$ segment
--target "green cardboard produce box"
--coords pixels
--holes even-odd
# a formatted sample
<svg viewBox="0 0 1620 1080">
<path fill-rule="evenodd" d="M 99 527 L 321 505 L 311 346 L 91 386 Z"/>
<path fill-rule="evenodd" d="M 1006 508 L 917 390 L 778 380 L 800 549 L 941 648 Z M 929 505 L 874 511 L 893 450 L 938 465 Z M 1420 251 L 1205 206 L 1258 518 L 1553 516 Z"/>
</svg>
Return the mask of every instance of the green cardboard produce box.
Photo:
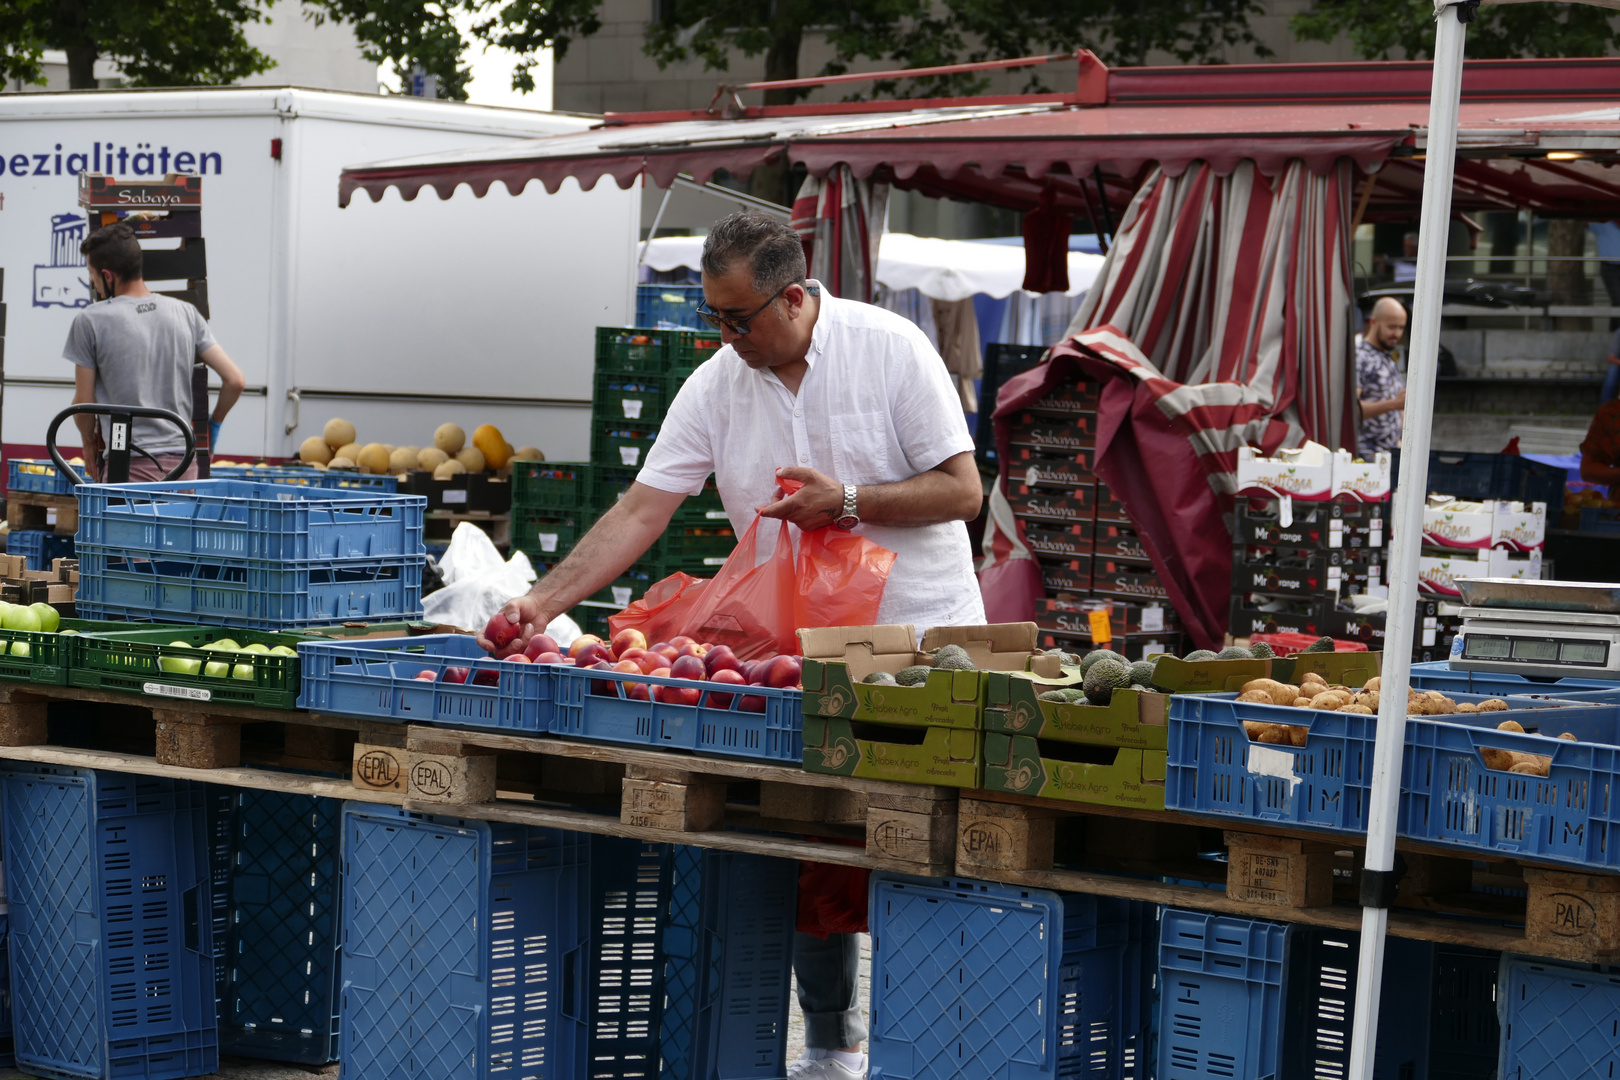
<svg viewBox="0 0 1620 1080">
<path fill-rule="evenodd" d="M 804 769 L 809 772 L 890 780 L 910 783 L 970 788 L 979 785 L 980 753 L 984 734 L 976 730 L 936 726 L 920 728 L 907 725 L 886 725 L 828 717 L 806 716 L 804 722 Z"/>
<path fill-rule="evenodd" d="M 993 671 L 1034 671 L 1044 677 L 1062 678 L 1059 659 L 1036 652 L 1038 628 L 1031 622 L 957 627 L 936 627 L 925 630 L 920 651 L 913 626 L 905 625 L 803 629 L 798 631 L 803 657 L 804 715 L 904 725 L 977 730 L 981 728 L 986 688 Z M 934 652 L 950 643 L 966 649 L 976 670 L 934 670 L 917 686 L 876 685 L 861 681 L 876 670 L 894 674 L 909 666 L 931 664 Z"/>
<path fill-rule="evenodd" d="M 987 790 L 1087 803 L 1163 810 L 1167 752 L 1123 747 L 1106 750 L 1026 736 L 987 731 L 986 736 L 983 787 Z"/>
<path fill-rule="evenodd" d="M 1078 673 L 1059 682 L 1038 681 L 1012 674 L 992 673 L 988 684 L 984 723 L 985 731 L 1096 745 L 1166 750 L 1168 742 L 1167 716 L 1169 695 L 1136 689 L 1115 690 L 1108 705 L 1066 704 L 1039 700 L 1039 695 L 1050 689 L 1080 685 Z"/>
<path fill-rule="evenodd" d="M 1368 679 L 1380 675 L 1382 652 L 1348 652 L 1302 653 L 1272 661 L 1272 679 L 1296 685 L 1308 674 L 1314 672 L 1320 675 L 1329 683 L 1360 688 Z"/>
<path fill-rule="evenodd" d="M 1215 693 L 1237 691 L 1245 683 L 1257 678 L 1276 677 L 1273 673 L 1274 660 L 1262 659 L 1213 660 L 1186 661 L 1172 656 L 1162 656 L 1156 662 L 1153 680 L 1155 686 L 1172 693 Z"/>
</svg>

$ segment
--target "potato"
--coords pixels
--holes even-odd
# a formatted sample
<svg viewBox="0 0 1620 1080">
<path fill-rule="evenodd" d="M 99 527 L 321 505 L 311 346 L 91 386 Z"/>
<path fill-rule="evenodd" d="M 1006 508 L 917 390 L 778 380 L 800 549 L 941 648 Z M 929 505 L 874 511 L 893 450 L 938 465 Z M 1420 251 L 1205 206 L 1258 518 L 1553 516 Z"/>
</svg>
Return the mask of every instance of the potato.
<svg viewBox="0 0 1620 1080">
<path fill-rule="evenodd" d="M 1309 733 L 1309 728 L 1299 725 L 1287 725 L 1291 744 L 1295 747 L 1306 747 Z"/>
<path fill-rule="evenodd" d="M 1380 695 L 1378 691 L 1374 690 L 1372 691 L 1364 691 L 1357 695 L 1353 703 L 1367 707 L 1371 711 L 1375 713 L 1379 710 Z"/>
<path fill-rule="evenodd" d="M 1508 711 L 1508 706 L 1506 702 L 1499 698 L 1491 698 L 1478 703 L 1479 711 L 1483 712 L 1492 711 Z"/>
<path fill-rule="evenodd" d="M 1326 710 L 1337 710 L 1352 703 L 1352 696 L 1348 690 L 1330 690 L 1312 697 L 1312 708 Z"/>
<path fill-rule="evenodd" d="M 1381 676 L 1375 676 L 1368 679 L 1363 685 L 1362 689 L 1366 691 L 1377 692 L 1381 689 Z"/>
<path fill-rule="evenodd" d="M 1252 689 L 1241 692 L 1236 700 L 1241 703 L 1256 703 L 1273 704 L 1271 696 L 1265 689 Z"/>
<path fill-rule="evenodd" d="M 1457 704 L 1456 709 L 1457 713 L 1478 713 L 1479 709 L 1477 704 L 1470 702 L 1462 702 Z"/>
<path fill-rule="evenodd" d="M 1508 771 L 1513 773 L 1535 775 L 1545 775 L 1535 763 L 1531 761 L 1518 761 L 1513 764 Z"/>
<path fill-rule="evenodd" d="M 1354 713 L 1360 715 L 1376 715 L 1376 710 L 1364 704 L 1357 703 L 1353 703 L 1344 707 L 1338 711 L 1349 713 Z"/>
<path fill-rule="evenodd" d="M 1245 733 L 1251 741 L 1261 741 L 1261 736 L 1271 725 L 1253 721 L 1243 721 L 1242 724 Z"/>
<path fill-rule="evenodd" d="M 1289 745 L 1292 741 L 1290 733 L 1290 725 L 1274 724 L 1266 724 L 1259 741 L 1263 743 Z"/>
<path fill-rule="evenodd" d="M 1573 734 L 1565 731 L 1557 736 L 1558 739 L 1567 741 L 1578 742 L 1578 738 Z"/>
<path fill-rule="evenodd" d="M 1507 720 L 1497 724 L 1497 729 L 1505 731 L 1524 733 L 1525 729 L 1517 721 L 1511 720 Z M 1480 703 L 1482 711 L 1487 703 Z"/>
<path fill-rule="evenodd" d="M 1430 695 L 1429 699 L 1431 711 L 1431 715 L 1444 715 L 1456 713 L 1457 702 L 1443 695 L 1436 696 Z"/>
<path fill-rule="evenodd" d="M 1408 703 L 1407 716 L 1424 716 L 1432 714 L 1430 704 L 1425 698 L 1411 698 Z"/>
<path fill-rule="evenodd" d="M 1307 708 L 1311 708 L 1311 699 L 1307 697 L 1303 696 L 1296 698 L 1292 704 L 1294 707 Z"/>
<path fill-rule="evenodd" d="M 1516 756 L 1513 752 L 1491 748 L 1481 748 L 1480 755 L 1488 769 L 1506 771 L 1511 769 L 1516 762 Z"/>
<path fill-rule="evenodd" d="M 1280 682 L 1267 678 L 1259 678 L 1250 681 L 1242 685 L 1239 701 L 1255 701 L 1260 699 L 1248 696 L 1252 694 L 1262 694 L 1267 702 L 1277 704 L 1290 704 L 1297 695 L 1292 688 Z"/>
</svg>

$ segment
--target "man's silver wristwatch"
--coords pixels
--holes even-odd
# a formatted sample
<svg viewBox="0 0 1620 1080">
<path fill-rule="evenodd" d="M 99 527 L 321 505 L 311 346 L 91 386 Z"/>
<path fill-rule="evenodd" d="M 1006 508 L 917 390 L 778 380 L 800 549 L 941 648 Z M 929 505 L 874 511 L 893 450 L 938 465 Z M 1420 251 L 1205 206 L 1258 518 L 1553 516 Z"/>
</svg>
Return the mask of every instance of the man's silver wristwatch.
<svg viewBox="0 0 1620 1080">
<path fill-rule="evenodd" d="M 856 510 L 857 488 L 852 484 L 843 484 L 844 498 L 841 514 L 833 520 L 833 526 L 845 532 L 854 529 L 861 522 Z"/>
</svg>

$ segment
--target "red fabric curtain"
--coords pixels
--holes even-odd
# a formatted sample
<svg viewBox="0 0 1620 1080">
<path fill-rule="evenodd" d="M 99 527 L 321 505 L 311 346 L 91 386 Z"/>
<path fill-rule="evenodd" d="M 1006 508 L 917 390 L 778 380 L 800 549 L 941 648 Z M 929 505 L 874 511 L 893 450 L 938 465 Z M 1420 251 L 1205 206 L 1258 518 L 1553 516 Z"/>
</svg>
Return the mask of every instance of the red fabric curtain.
<svg viewBox="0 0 1620 1080">
<path fill-rule="evenodd" d="M 809 276 L 821 282 L 836 297 L 872 302 L 879 245 L 886 221 L 887 185 L 856 178 L 846 165 L 832 168 L 825 177 L 807 176 L 792 205 L 792 226 L 800 235 L 809 268 Z"/>
</svg>

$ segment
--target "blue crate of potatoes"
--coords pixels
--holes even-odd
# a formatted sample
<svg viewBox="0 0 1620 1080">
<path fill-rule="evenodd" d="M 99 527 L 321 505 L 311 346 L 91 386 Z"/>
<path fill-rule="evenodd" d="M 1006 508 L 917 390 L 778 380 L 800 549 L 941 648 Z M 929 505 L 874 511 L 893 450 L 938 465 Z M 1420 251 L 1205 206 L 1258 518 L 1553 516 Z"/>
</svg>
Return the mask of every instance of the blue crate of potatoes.
<svg viewBox="0 0 1620 1080">
<path fill-rule="evenodd" d="M 63 1078 L 172 1080 L 217 1072 L 218 1058 L 204 786 L 196 783 L 53 766 L 13 764 L 0 771 L 0 819 L 3 823 L 15 1048 L 19 1066 L 34 1075 Z"/>
</svg>

